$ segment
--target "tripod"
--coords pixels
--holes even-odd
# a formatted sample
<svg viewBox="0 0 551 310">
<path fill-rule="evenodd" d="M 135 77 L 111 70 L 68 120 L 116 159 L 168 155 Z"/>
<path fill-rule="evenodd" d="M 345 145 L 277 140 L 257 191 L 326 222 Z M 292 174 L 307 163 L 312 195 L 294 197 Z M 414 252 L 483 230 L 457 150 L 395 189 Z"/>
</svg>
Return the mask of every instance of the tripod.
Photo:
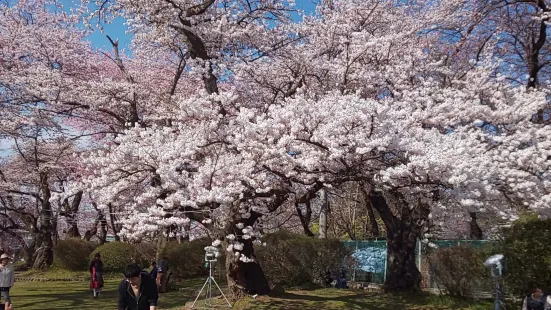
<svg viewBox="0 0 551 310">
<path fill-rule="evenodd" d="M 213 281 L 214 283 L 225 300 L 230 308 L 232 308 L 232 306 L 218 285 L 213 276 L 213 262 L 215 261 L 207 261 L 207 265 L 209 266 L 209 276 L 202 287 L 197 296 L 190 309 L 194 309 L 194 307 L 197 301 L 201 295 L 204 289 L 206 288 L 204 305 L 205 305 L 207 309 L 209 309 L 213 307 L 212 300 L 212 285 Z"/>
<path fill-rule="evenodd" d="M 494 308 L 495 310 L 499 310 L 506 309 L 504 304 L 502 300 L 502 291 L 500 283 L 500 279 L 502 274 L 502 267 L 501 263 L 498 262 L 495 267 L 492 268 L 492 277 L 494 278 L 495 284 L 495 299 Z"/>
</svg>

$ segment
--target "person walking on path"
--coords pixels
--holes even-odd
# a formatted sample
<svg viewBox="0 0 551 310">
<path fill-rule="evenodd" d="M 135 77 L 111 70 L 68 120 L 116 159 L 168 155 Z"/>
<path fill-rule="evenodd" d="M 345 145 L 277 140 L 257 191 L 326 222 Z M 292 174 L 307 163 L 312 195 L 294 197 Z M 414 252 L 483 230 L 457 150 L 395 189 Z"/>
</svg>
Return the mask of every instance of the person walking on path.
<svg viewBox="0 0 551 310">
<path fill-rule="evenodd" d="M 15 279 L 14 273 L 10 265 L 9 267 L 10 258 L 8 254 L 5 253 L 0 256 L 0 290 L 2 298 L 5 299 L 7 304 L 11 304 L 11 300 L 9 294 L 10 288 L 13 287 Z"/>
<path fill-rule="evenodd" d="M 101 255 L 98 253 L 96 253 L 93 260 L 91 261 L 89 270 L 91 275 L 91 282 L 90 286 L 93 290 L 94 298 L 99 296 L 104 285 L 103 274 L 103 263 L 101 259 Z"/>
<path fill-rule="evenodd" d="M 157 310 L 158 292 L 156 282 L 150 275 L 141 271 L 140 267 L 136 264 L 130 264 L 125 268 L 124 273 L 125 279 L 121 281 L 118 290 L 118 310 Z"/>
<path fill-rule="evenodd" d="M 551 297 L 543 294 L 541 289 L 537 288 L 532 289 L 532 294 L 528 295 L 524 300 L 522 310 L 551 310 Z"/>
</svg>

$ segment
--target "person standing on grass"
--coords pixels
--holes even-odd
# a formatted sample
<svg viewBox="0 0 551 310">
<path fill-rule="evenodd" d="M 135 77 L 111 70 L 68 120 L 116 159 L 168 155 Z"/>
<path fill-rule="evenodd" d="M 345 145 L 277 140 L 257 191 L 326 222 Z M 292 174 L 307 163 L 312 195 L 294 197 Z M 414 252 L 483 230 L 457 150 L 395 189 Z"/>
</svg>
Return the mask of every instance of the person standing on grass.
<svg viewBox="0 0 551 310">
<path fill-rule="evenodd" d="M 535 288 L 532 290 L 532 294 L 528 295 L 524 300 L 522 310 L 551 310 L 551 297 L 543 294 L 541 288 Z"/>
<path fill-rule="evenodd" d="M 156 280 L 159 292 L 161 293 L 165 293 L 167 288 L 168 276 L 169 269 L 168 262 L 168 258 L 165 256 L 159 263 L 158 270 L 158 274 Z"/>
<path fill-rule="evenodd" d="M 158 275 L 158 268 L 156 262 L 154 262 L 156 261 L 152 262 L 152 267 L 150 273 L 150 277 L 151 275 L 152 279 L 156 280 Z"/>
<path fill-rule="evenodd" d="M 89 270 L 91 275 L 91 287 L 93 290 L 94 297 L 98 297 L 100 295 L 102 288 L 104 284 L 103 275 L 103 262 L 102 262 L 100 253 L 96 253 L 93 260 L 91 261 Z"/>
<path fill-rule="evenodd" d="M 15 278 L 13 270 L 8 265 L 10 261 L 9 255 L 5 253 L 0 256 L 0 290 L 2 298 L 5 299 L 7 304 L 11 304 L 11 300 L 9 294 L 10 289 L 14 284 Z"/>
<path fill-rule="evenodd" d="M 143 273 L 137 264 L 130 264 L 125 268 L 124 273 L 125 279 L 120 284 L 118 290 L 118 310 L 157 310 L 158 292 L 156 282 L 149 274 Z"/>
</svg>

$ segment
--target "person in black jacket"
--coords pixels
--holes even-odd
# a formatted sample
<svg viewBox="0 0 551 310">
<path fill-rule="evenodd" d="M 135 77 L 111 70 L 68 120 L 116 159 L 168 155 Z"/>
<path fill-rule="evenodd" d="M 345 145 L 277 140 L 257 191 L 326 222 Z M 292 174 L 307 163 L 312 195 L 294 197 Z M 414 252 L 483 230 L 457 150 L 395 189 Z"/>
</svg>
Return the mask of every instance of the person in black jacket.
<svg viewBox="0 0 551 310">
<path fill-rule="evenodd" d="M 97 282 L 97 287 L 93 287 L 93 291 L 94 297 L 98 297 L 99 296 L 104 285 L 103 274 L 103 263 L 101 259 L 100 253 L 96 253 L 93 260 L 91 261 L 89 269 L 91 276 L 91 282 Z"/>
<path fill-rule="evenodd" d="M 155 280 L 157 279 L 158 272 L 158 268 L 156 264 L 156 262 L 152 262 L 152 267 L 150 272 L 150 276 Z"/>
<path fill-rule="evenodd" d="M 143 273 L 137 264 L 130 264 L 125 269 L 124 273 L 125 279 L 120 283 L 118 291 L 118 310 L 157 310 L 158 292 L 156 282 L 147 273 Z"/>
</svg>

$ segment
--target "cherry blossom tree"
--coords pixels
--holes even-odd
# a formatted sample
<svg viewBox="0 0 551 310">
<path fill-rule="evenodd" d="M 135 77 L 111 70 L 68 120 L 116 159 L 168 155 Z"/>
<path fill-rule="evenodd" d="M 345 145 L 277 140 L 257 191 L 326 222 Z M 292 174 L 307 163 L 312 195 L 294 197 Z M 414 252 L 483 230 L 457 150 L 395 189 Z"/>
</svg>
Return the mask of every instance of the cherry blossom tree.
<svg viewBox="0 0 551 310">
<path fill-rule="evenodd" d="M 140 2 L 103 2 L 96 14 L 103 17 L 118 14 L 128 18 L 139 39 L 135 47 L 146 55 L 148 46 L 168 46 L 176 42 L 190 58 L 189 70 L 176 71 L 178 77 L 202 82 L 202 86 L 170 97 L 177 106 L 164 113 L 159 111 L 154 122 L 125 130 L 108 149 L 86 156 L 83 160 L 97 173 L 86 182 L 105 204 L 123 200 L 131 215 L 125 219 L 122 233 L 131 239 L 152 233 L 162 227 L 183 226 L 191 220 L 202 222 L 216 232 L 215 247 L 224 242 L 229 253 L 227 263 L 229 286 L 236 295 L 246 286 L 245 263 L 255 263 L 253 243 L 259 241 L 259 221 L 264 215 L 308 201 L 320 190 L 351 182 L 362 182 L 370 202 L 385 224 L 388 244 L 387 290 L 406 290 L 419 287 L 420 277 L 412 254 L 432 211 L 468 212 L 486 209 L 507 218 L 513 218 L 519 203 L 544 208 L 546 181 L 523 171 L 530 158 L 549 153 L 546 141 L 535 142 L 519 129 L 542 135 L 546 130 L 529 121 L 533 113 L 546 105 L 545 93 L 538 90 L 527 90 L 509 82 L 502 63 L 495 58 L 498 41 L 488 38 L 474 59 L 468 53 L 454 61 L 443 59 L 451 42 L 442 42 L 442 32 L 430 31 L 448 22 L 443 13 L 451 7 L 431 2 L 405 5 L 388 1 L 337 1 L 318 7 L 317 16 L 305 17 L 303 23 L 288 23 L 283 14 L 289 9 L 268 1 L 259 1 L 246 8 L 239 2 Z M 460 39 L 450 51 L 468 49 Z M 544 171 L 545 159 L 532 174 Z M 472 10 L 467 8 L 461 11 L 468 16 Z M 535 188 L 528 193 L 525 186 Z M 460 15 L 453 22 L 461 23 Z"/>
<path fill-rule="evenodd" d="M 31 128 L 40 120 L 42 128 L 57 129 L 61 137 L 42 143 L 43 132 L 36 132 L 15 159 L 5 164 L 15 171 L 30 171 L 24 189 L 33 188 L 24 208 L 3 203 L 11 208 L 26 209 L 34 200 L 44 202 L 34 221 L 40 220 L 40 245 L 50 246 L 52 201 L 69 221 L 71 235 L 78 235 L 74 223 L 77 202 L 87 195 L 101 213 L 96 225 L 106 229 L 107 214 L 114 233 L 132 242 L 160 234 L 175 238 L 192 223 L 201 223 L 214 236 L 213 246 L 223 246 L 227 252 L 226 269 L 230 290 L 238 297 L 246 289 L 264 291 L 265 278 L 252 286 L 245 270 L 257 265 L 253 244 L 261 244 L 261 231 L 272 215 L 301 208 L 300 224 L 308 234 L 308 205 L 322 188 L 331 194 L 352 183 L 383 222 L 388 244 L 387 280 L 385 287 L 392 292 L 419 288 L 421 277 L 414 260 L 415 245 L 433 217 L 483 212 L 511 220 L 519 210 L 530 208 L 545 215 L 551 198 L 548 172 L 550 148 L 546 123 L 545 43 L 547 4 L 542 0 L 499 3 L 492 1 L 429 1 L 355 0 L 322 2 L 313 16 L 303 16 L 301 22 L 291 22 L 292 2 L 269 0 L 161 0 L 149 1 L 105 0 L 83 3 L 83 12 L 94 3 L 98 9 L 83 13 L 90 28 L 119 15 L 126 19 L 134 36 L 131 58 L 124 55 L 111 37 L 112 51 L 95 51 L 83 40 L 87 32 L 77 29 L 78 15 L 44 9 L 49 2 L 36 0 L 1 6 L 0 33 L 1 103 L 7 114 L 2 116 L 1 134 L 20 138 L 22 128 Z M 79 184 L 46 184 L 44 171 L 67 176 L 68 161 L 61 165 L 53 154 L 66 154 L 72 140 L 60 123 L 82 130 L 95 139 L 87 142 L 88 151 L 77 156 L 81 170 Z M 518 32 L 519 26 L 508 22 L 510 8 L 523 17 L 517 23 L 539 26 L 540 32 Z M 21 189 L 21 184 L 7 178 L 1 187 L 6 199 Z M 50 155 L 31 168 L 23 159 L 45 153 Z M 517 45 L 529 46 L 524 53 L 514 50 Z M 525 62 L 524 67 L 513 69 L 509 64 Z M 41 151 L 55 145 L 56 152 Z M 52 188 L 61 193 L 51 199 Z"/>
</svg>

